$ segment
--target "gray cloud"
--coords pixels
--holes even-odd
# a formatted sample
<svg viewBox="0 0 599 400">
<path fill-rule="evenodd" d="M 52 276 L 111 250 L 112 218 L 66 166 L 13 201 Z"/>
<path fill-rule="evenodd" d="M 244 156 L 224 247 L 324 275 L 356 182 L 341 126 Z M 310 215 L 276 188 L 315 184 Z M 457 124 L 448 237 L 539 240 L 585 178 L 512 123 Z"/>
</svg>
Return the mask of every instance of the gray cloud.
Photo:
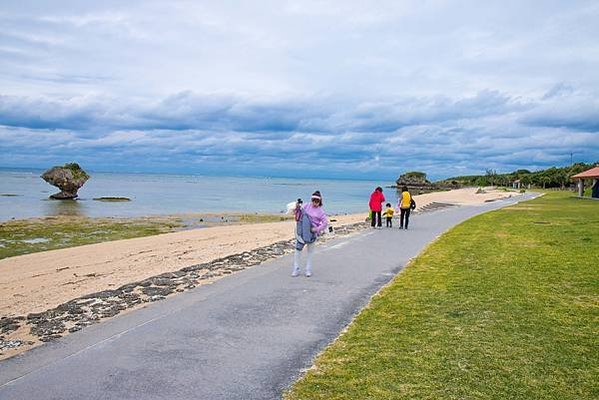
<svg viewBox="0 0 599 400">
<path fill-rule="evenodd" d="M 109 163 L 113 160 L 126 158 L 134 165 L 179 165 L 182 170 L 203 165 L 217 170 L 219 163 L 232 173 L 247 167 L 254 170 L 270 168 L 274 171 L 321 173 L 324 164 L 329 174 L 365 176 L 385 168 L 384 175 L 391 176 L 404 169 L 426 169 L 432 176 L 441 177 L 468 171 L 479 172 L 485 168 L 507 170 L 511 168 L 552 165 L 569 159 L 569 152 L 583 148 L 588 162 L 599 154 L 598 131 L 565 124 L 555 126 L 560 117 L 569 121 L 578 101 L 582 108 L 589 99 L 574 92 L 560 97 L 559 103 L 545 96 L 539 99 L 515 99 L 497 92 L 483 92 L 471 97 L 452 99 L 446 97 L 420 98 L 401 98 L 390 102 L 336 103 L 325 97 L 273 100 L 252 100 L 231 95 L 209 96 L 185 92 L 147 103 L 124 104 L 107 97 L 91 97 L 60 99 L 34 99 L 11 96 L 0 97 L 0 124 L 5 126 L 0 132 L 0 145 L 8 150 L 7 154 L 42 151 L 61 157 L 68 155 Z M 591 127 L 595 119 L 581 119 Z"/>
<path fill-rule="evenodd" d="M 482 91 L 474 96 L 455 100 L 444 97 L 420 98 L 403 98 L 389 102 L 355 102 L 345 101 L 339 104 L 329 97 L 319 97 L 292 99 L 253 99 L 237 97 L 232 95 L 199 95 L 187 91 L 153 102 L 148 101 L 124 103 L 122 99 L 88 96 L 64 98 L 34 98 L 18 96 L 0 96 L 0 125 L 35 128 L 95 130 L 118 129 L 152 130 L 157 129 L 179 130 L 198 129 L 229 130 L 255 132 L 287 132 L 302 131 L 326 133 L 359 132 L 389 132 L 408 126 L 438 121 L 452 121 L 485 117 L 530 109 L 532 105 L 518 102 L 497 92 Z"/>
<path fill-rule="evenodd" d="M 0 166 L 18 166 L 31 158 L 40 163 L 77 159 L 108 170 L 113 165 L 131 169 L 260 173 L 323 174 L 330 176 L 394 176 L 405 169 L 422 169 L 437 177 L 461 173 L 478 173 L 487 168 L 502 170 L 542 167 L 569 162 L 569 152 L 576 151 L 580 161 L 598 160 L 599 104 L 599 53 L 595 52 L 599 28 L 599 5 L 592 1 L 473 2 L 452 2 L 380 1 L 375 6 L 356 1 L 311 2 L 299 1 L 249 3 L 132 1 L 78 2 L 24 0 L 4 4 L 0 19 Z"/>
<path fill-rule="evenodd" d="M 586 93 L 577 91 L 568 86 L 564 87 L 559 86 L 557 90 L 553 89 L 543 98 L 545 100 L 539 106 L 522 116 L 520 120 L 523 124 L 542 127 L 560 127 L 580 131 L 599 132 L 599 101 L 596 93 Z"/>
</svg>

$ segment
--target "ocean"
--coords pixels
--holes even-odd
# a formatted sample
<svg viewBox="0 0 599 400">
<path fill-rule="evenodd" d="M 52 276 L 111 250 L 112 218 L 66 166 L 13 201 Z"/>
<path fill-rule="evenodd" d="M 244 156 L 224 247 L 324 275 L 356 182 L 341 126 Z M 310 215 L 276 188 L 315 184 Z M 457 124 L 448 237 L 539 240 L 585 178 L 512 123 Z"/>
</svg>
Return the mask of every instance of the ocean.
<svg viewBox="0 0 599 400">
<path fill-rule="evenodd" d="M 323 196 L 325 211 L 330 214 L 356 213 L 363 212 L 367 216 L 369 195 L 378 186 L 384 187 L 395 182 L 379 181 L 252 177 L 231 177 L 188 175 L 154 174 L 90 173 L 91 177 L 79 191 L 79 199 L 75 201 L 50 200 L 48 196 L 59 191 L 56 187 L 49 185 L 40 176 L 44 170 L 0 170 L 0 221 L 46 216 L 69 215 L 92 217 L 128 217 L 216 212 L 237 212 L 280 213 L 285 211 L 286 204 L 300 198 L 308 200 L 313 191 L 320 190 Z M 92 200 L 99 197 L 128 197 L 132 202 L 104 202 Z M 398 200 L 394 189 L 384 189 L 387 200 L 393 204 Z"/>
</svg>

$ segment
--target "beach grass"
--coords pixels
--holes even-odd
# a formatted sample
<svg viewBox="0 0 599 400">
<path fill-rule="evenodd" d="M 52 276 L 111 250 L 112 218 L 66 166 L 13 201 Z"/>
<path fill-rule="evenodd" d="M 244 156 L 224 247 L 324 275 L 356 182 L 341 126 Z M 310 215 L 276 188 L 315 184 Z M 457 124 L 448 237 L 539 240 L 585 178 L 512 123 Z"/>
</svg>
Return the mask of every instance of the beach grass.
<svg viewBox="0 0 599 400">
<path fill-rule="evenodd" d="M 284 396 L 289 399 L 599 399 L 599 228 L 599 203 L 575 198 L 571 192 L 551 192 L 538 199 L 478 216 L 461 224 L 439 238 L 420 255 L 359 314 L 345 333 L 316 359 L 315 364 Z"/>
</svg>

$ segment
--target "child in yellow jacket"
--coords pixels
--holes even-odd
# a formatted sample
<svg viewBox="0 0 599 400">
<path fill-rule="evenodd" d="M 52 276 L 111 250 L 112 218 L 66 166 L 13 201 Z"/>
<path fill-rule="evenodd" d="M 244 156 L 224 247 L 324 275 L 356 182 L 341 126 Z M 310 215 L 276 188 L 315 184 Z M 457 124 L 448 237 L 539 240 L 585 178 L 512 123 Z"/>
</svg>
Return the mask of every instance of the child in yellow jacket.
<svg viewBox="0 0 599 400">
<path fill-rule="evenodd" d="M 391 228 L 392 226 L 392 220 L 394 213 L 394 209 L 392 208 L 390 203 L 386 203 L 386 208 L 383 214 L 383 215 L 386 219 L 386 227 Z"/>
</svg>

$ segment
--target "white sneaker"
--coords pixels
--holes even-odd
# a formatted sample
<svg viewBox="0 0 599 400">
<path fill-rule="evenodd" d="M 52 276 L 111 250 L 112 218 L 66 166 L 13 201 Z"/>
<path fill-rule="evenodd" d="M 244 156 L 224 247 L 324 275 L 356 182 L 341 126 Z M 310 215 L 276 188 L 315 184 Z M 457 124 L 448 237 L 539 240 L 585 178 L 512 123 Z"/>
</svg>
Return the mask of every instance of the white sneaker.
<svg viewBox="0 0 599 400">
<path fill-rule="evenodd" d="M 294 277 L 295 277 L 299 276 L 300 272 L 300 269 L 299 268 L 295 268 L 292 272 L 291 276 Z"/>
<path fill-rule="evenodd" d="M 305 274 L 306 277 L 311 277 L 312 274 L 310 270 L 307 270 Z"/>
</svg>

